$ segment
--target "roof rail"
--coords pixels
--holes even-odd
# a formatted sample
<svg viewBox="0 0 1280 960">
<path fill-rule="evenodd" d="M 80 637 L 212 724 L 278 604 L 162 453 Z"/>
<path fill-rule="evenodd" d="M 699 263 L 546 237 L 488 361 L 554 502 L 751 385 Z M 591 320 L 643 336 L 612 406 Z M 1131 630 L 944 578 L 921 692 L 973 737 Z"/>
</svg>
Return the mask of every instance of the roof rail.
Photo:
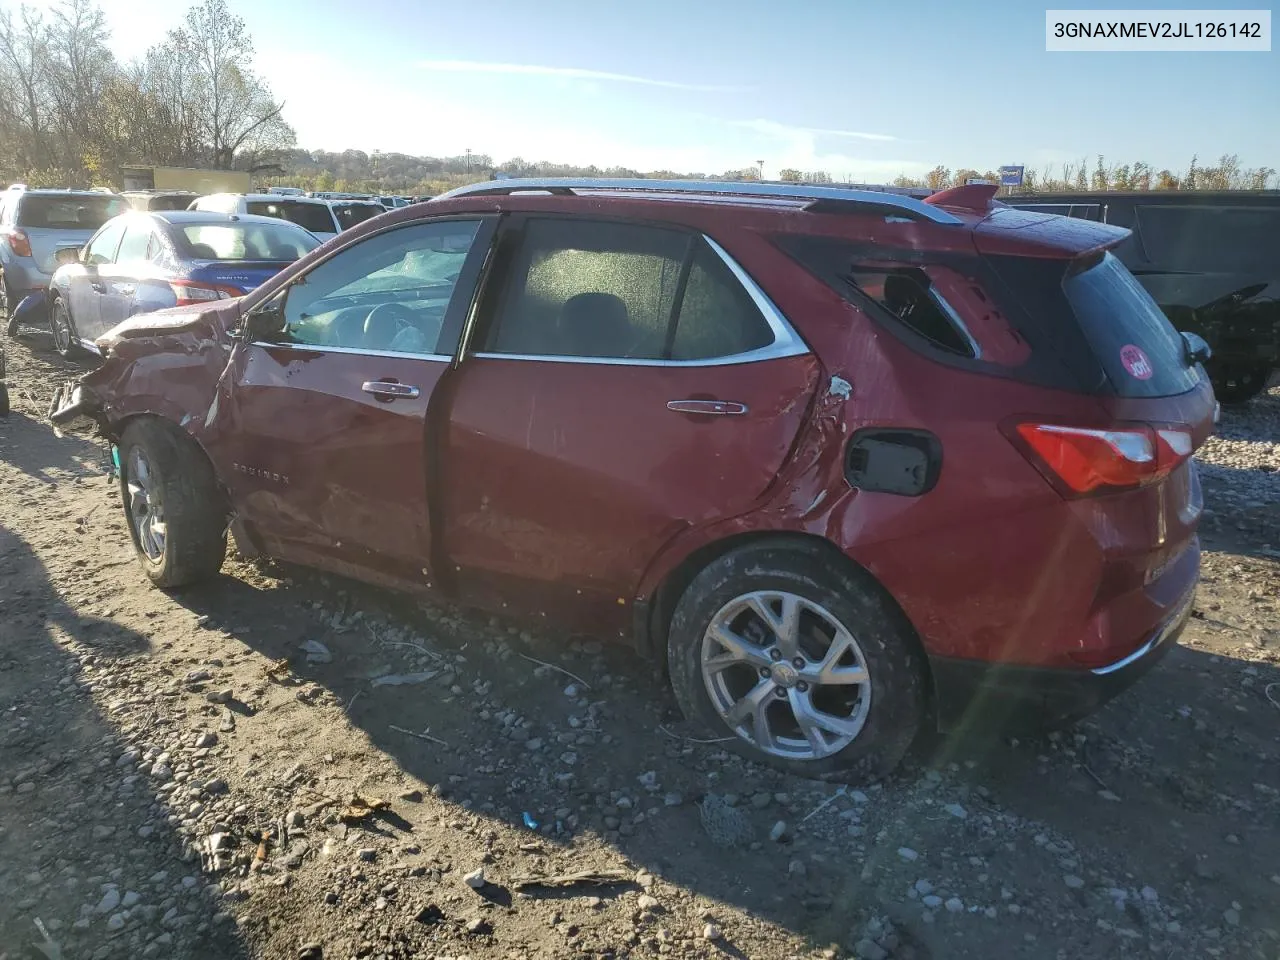
<svg viewBox="0 0 1280 960">
<path fill-rule="evenodd" d="M 520 192 L 544 192 L 563 195 L 597 192 L 679 193 L 693 195 L 733 196 L 807 201 L 804 209 L 816 212 L 876 213 L 944 224 L 961 224 L 961 220 L 953 215 L 914 197 L 879 191 L 846 189 L 835 187 L 752 181 L 675 180 L 610 178 L 524 178 L 481 182 L 453 189 L 434 198 L 432 202 L 468 196 L 505 195 Z"/>
</svg>

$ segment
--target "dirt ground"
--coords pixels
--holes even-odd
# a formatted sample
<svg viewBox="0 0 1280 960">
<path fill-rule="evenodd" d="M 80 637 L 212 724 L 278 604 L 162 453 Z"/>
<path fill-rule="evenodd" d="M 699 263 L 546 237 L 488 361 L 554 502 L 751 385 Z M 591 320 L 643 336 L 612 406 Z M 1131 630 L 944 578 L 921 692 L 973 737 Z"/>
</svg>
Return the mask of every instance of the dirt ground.
<svg viewBox="0 0 1280 960">
<path fill-rule="evenodd" d="M 576 958 L 580 957 L 1151 958 L 1280 957 L 1280 617 L 1280 390 L 1225 418 L 1202 455 L 1206 501 L 1204 577 L 1194 617 L 1180 644 L 1153 673 L 1099 714 L 1068 732 L 1034 740 L 977 732 L 954 739 L 923 738 L 899 779 L 864 791 L 790 779 L 741 762 L 684 725 L 652 668 L 621 649 L 447 610 L 412 608 L 395 597 L 306 571 L 233 558 L 214 585 L 169 596 L 150 587 L 135 563 L 102 447 L 82 437 L 56 438 L 42 419 L 53 385 L 71 372 L 37 332 L 8 343 L 13 415 L 0 423 L 0 960 L 179 958 Z"/>
</svg>

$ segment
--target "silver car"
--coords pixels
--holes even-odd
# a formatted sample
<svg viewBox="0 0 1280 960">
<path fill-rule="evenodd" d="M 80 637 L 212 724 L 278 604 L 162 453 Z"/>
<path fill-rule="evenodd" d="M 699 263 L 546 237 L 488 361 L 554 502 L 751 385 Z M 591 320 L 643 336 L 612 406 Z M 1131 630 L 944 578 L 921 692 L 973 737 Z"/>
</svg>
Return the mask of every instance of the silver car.
<svg viewBox="0 0 1280 960">
<path fill-rule="evenodd" d="M 10 319 L 8 331 L 11 335 L 16 332 L 12 318 L 14 308 L 28 294 L 47 289 L 52 275 L 58 267 L 57 256 L 62 248 L 81 248 L 107 220 L 130 209 L 129 201 L 112 193 L 97 191 L 54 189 L 31 189 L 16 184 L 0 195 L 0 311 Z"/>
</svg>

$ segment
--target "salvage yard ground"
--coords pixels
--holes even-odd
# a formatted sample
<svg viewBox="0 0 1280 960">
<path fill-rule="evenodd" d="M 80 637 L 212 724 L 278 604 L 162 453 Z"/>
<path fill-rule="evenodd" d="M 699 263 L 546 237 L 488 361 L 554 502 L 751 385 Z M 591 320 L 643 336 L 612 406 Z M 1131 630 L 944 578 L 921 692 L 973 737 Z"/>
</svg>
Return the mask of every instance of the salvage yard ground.
<svg viewBox="0 0 1280 960">
<path fill-rule="evenodd" d="M 417 609 L 376 590 L 278 565 L 230 559 L 214 586 L 169 596 L 152 588 L 136 566 L 101 447 L 83 436 L 57 440 L 41 420 L 54 384 L 71 373 L 41 334 L 10 343 L 11 419 L 0 422 L 0 959 L 295 958 L 857 957 L 872 958 L 1268 958 L 1280 956 L 1280 389 L 1225 418 L 1201 456 L 1206 498 L 1204 579 L 1193 619 L 1178 648 L 1138 686 L 1081 726 L 1050 738 L 926 738 L 896 781 L 862 790 L 800 781 L 745 764 L 682 723 L 654 670 L 624 650 L 441 609 Z"/>
</svg>

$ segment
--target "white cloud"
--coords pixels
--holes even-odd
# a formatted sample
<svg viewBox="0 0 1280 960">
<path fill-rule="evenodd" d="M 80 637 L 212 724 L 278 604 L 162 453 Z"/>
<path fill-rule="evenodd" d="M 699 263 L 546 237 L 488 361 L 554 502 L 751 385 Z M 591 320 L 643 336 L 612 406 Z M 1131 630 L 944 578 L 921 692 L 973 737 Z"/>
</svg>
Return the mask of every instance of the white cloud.
<svg viewBox="0 0 1280 960">
<path fill-rule="evenodd" d="M 476 73 L 543 77 L 552 79 L 611 82 L 692 91 L 713 92 L 746 92 L 747 88 L 717 85 L 705 85 L 643 77 L 634 75 L 570 67 L 456 60 L 427 60 L 419 62 L 419 66 L 428 70 L 453 73 Z"/>
<path fill-rule="evenodd" d="M 896 141 L 898 137 L 887 134 L 812 127 L 792 126 L 765 119 L 754 119 L 743 121 L 730 121 L 730 125 L 750 130 L 768 137 L 785 140 L 792 140 L 822 136 L 884 142 Z"/>
</svg>

